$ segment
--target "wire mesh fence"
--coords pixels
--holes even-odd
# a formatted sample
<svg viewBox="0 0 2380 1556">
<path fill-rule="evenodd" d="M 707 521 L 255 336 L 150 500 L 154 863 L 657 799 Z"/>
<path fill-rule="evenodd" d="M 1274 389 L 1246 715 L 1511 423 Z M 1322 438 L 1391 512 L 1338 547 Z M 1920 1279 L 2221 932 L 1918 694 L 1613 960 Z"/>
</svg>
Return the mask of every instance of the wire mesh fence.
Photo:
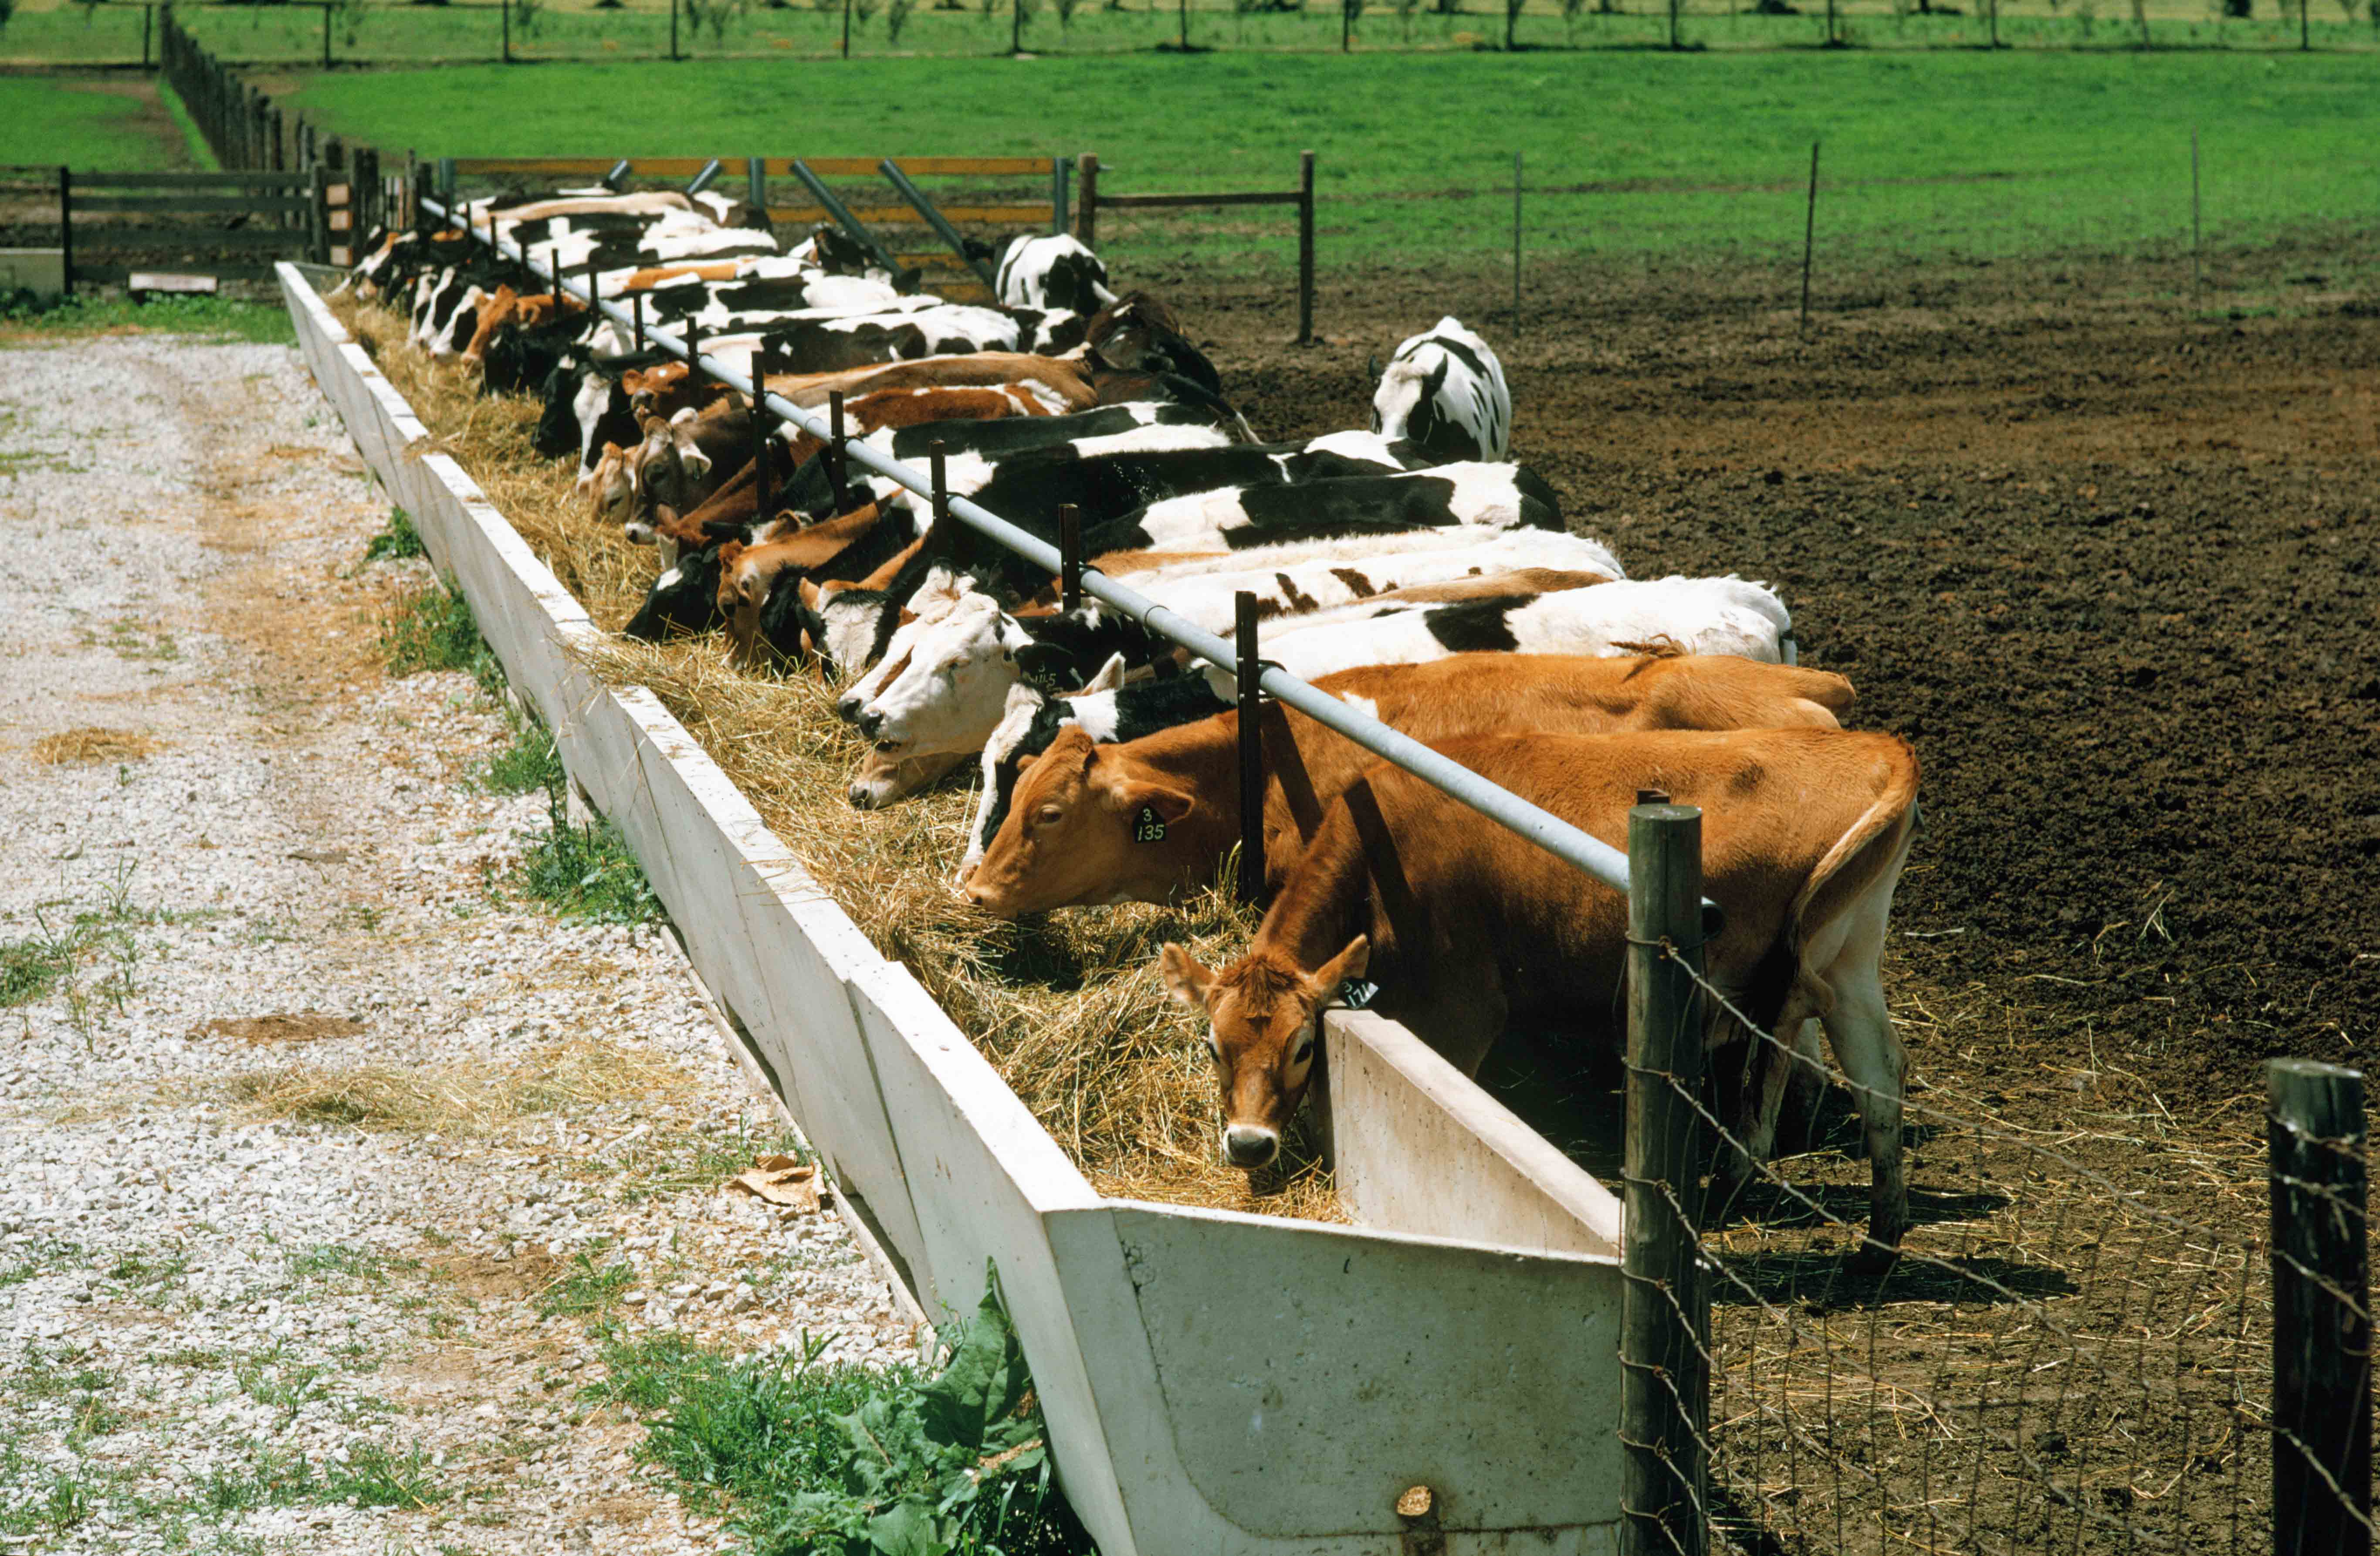
<svg viewBox="0 0 2380 1556">
<path fill-rule="evenodd" d="M 1630 1147 L 1630 1200 L 1653 1211 L 1641 1235 L 1675 1238 L 1676 1261 L 1637 1258 L 1631 1303 L 1667 1322 L 1666 1351 L 1647 1345 L 1665 1416 L 1636 1416 L 1623 1428 L 1647 1472 L 1632 1509 L 1639 1549 L 1753 1552 L 2257 1551 L 2368 1549 L 2371 1380 L 2361 1078 L 2317 1064 L 2293 1067 L 2352 1092 L 2327 1114 L 2305 1114 L 2277 1065 L 2268 1140 L 2110 1133 L 2080 1123 L 2021 1126 L 1949 1088 L 1860 1080 L 1823 1056 L 1815 1032 L 1773 1029 L 1703 975 L 1690 929 L 1639 941 L 1658 976 L 1692 992 L 1652 1015 L 1667 1033 L 1632 1034 L 1630 1129 L 1669 1116 L 1678 1134 Z M 1910 1230 L 1891 1248 L 1889 1172 L 1853 1159 L 1869 1113 L 1908 1147 Z M 1759 1159 L 1763 1093 L 1815 1137 Z"/>
</svg>

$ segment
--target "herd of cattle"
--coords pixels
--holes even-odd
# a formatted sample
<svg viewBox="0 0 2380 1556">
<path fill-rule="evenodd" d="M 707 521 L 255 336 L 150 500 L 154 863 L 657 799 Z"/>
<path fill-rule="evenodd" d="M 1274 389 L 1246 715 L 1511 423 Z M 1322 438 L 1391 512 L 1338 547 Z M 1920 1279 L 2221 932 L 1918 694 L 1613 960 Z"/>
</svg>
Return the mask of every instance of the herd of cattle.
<svg viewBox="0 0 2380 1556">
<path fill-rule="evenodd" d="M 1789 613 L 1769 588 L 1730 576 L 1632 580 L 1603 544 L 1564 531 L 1557 492 L 1509 456 L 1512 404 L 1488 344 L 1451 317 L 1402 343 L 1378 381 L 1370 428 L 1261 442 L 1224 398 L 1221 376 L 1159 299 L 1112 292 L 1101 262 L 1073 237 L 1017 237 L 1001 257 L 997 306 L 959 306 L 921 292 L 828 228 L 785 249 L 758 211 L 717 196 L 592 190 L 480 201 L 457 213 L 471 229 L 387 238 L 349 285 L 408 313 L 418 346 L 479 365 L 488 390 L 541 393 L 539 452 L 574 458 L 589 520 L 658 549 L 657 578 L 626 633 L 651 640 L 714 634 L 748 667 L 817 664 L 847 682 L 837 706 L 872 748 L 849 793 L 858 808 L 887 806 L 975 759 L 982 782 L 958 889 L 988 913 L 1008 917 L 1088 904 L 1172 901 L 1213 880 L 1241 834 L 1236 723 L 1229 679 L 1134 619 L 1092 600 L 1064 610 L 1050 575 L 772 416 L 552 287 L 505 252 L 526 252 L 733 367 L 764 366 L 770 390 L 806 408 L 841 393 L 851 436 L 904 462 L 941 452 L 948 488 L 1053 544 L 1071 504 L 1090 565 L 1206 630 L 1230 636 L 1239 592 L 1258 596 L 1264 657 L 1609 842 L 1624 841 L 1628 808 L 1647 789 L 1704 808 L 1706 891 L 1726 915 L 1706 954 L 1712 979 L 1778 1037 L 1732 1065 L 1751 1152 L 1773 1150 L 1788 1102 L 1812 1105 L 1821 1036 L 1852 1082 L 1873 1168 L 1870 1238 L 1895 1246 L 1908 1221 L 1900 1148 L 1904 1061 L 1878 979 L 1888 911 L 1916 821 L 1914 753 L 1892 735 L 1841 729 L 1852 689 L 1841 676 L 1795 665 Z M 1263 709 L 1267 914 L 1246 957 L 1213 972 L 1167 946 L 1165 987 L 1208 1013 L 1232 1164 L 1267 1165 L 1313 1076 L 1319 1012 L 1354 979 L 1378 985 L 1373 1005 L 1473 1070 L 1511 1021 L 1616 1029 L 1626 942 L 1618 895 L 1296 712 Z"/>
</svg>

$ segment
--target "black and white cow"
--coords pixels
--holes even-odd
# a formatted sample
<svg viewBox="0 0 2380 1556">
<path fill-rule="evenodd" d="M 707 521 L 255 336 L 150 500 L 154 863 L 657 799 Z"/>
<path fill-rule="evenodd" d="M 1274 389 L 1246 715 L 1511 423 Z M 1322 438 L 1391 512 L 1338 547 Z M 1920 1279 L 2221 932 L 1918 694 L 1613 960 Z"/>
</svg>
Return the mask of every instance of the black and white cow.
<svg viewBox="0 0 2380 1556">
<path fill-rule="evenodd" d="M 1087 541 L 1098 552 L 1144 550 L 1174 551 L 1233 550 L 1306 538 L 1463 526 L 1560 529 L 1559 500 L 1550 486 L 1524 466 L 1469 462 L 1401 473 L 1364 474 L 1284 484 L 1270 483 L 1205 492 L 1155 502 L 1097 530 Z"/>
<path fill-rule="evenodd" d="M 1510 394 L 1500 363 L 1484 340 L 1449 315 L 1429 330 L 1402 343 L 1384 372 L 1374 397 L 1373 429 L 1384 436 L 1409 440 L 1443 460 L 1501 460 L 1509 455 L 1512 409 Z"/>
<path fill-rule="evenodd" d="M 1021 235 L 1009 242 L 996 272 L 995 290 L 1001 303 L 1010 308 L 1067 310 L 1089 316 L 1119 300 L 1108 285 L 1107 270 L 1095 253 L 1072 235 L 1043 236 Z"/>
</svg>

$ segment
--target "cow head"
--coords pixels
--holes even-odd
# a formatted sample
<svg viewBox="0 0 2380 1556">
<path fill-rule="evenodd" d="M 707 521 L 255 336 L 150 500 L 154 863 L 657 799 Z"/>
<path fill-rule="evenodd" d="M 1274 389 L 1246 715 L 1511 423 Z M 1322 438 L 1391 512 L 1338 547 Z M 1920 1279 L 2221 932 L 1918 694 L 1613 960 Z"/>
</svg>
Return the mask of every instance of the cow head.
<svg viewBox="0 0 2380 1556">
<path fill-rule="evenodd" d="M 477 367 L 484 360 L 489 346 L 498 330 L 515 317 L 520 299 L 519 296 L 509 284 L 502 284 L 480 303 L 472 334 L 461 355 L 462 362 Z"/>
<path fill-rule="evenodd" d="M 676 563 L 656 579 L 643 606 L 623 629 L 625 636 L 644 641 L 660 641 L 707 631 L 718 625 L 717 587 L 719 547 L 686 552 Z"/>
<path fill-rule="evenodd" d="M 650 527 L 632 522 L 636 517 L 636 489 L 630 446 L 607 441 L 588 482 L 591 516 L 595 524 L 624 526 L 630 542 L 648 545 L 654 540 Z"/>
<path fill-rule="evenodd" d="M 1099 748 L 1079 726 L 1066 728 L 1039 756 L 1020 758 L 1006 816 L 966 881 L 964 893 L 971 903 L 999 917 L 1011 918 L 1066 906 L 1172 899 L 1180 885 L 1184 849 L 1161 847 L 1167 829 L 1179 826 L 1197 809 L 1196 798 L 1115 747 Z"/>
<path fill-rule="evenodd" d="M 1471 432 L 1444 415 L 1439 397 L 1447 378 L 1450 361 L 1441 354 L 1429 353 L 1428 359 L 1402 357 L 1392 361 L 1383 374 L 1374 397 L 1373 431 L 1388 440 L 1404 440 L 1446 460 L 1477 460 L 1485 457 Z"/>
<path fill-rule="evenodd" d="M 656 510 L 663 506 L 683 513 L 699 502 L 696 483 L 710 471 L 710 460 L 700 450 L 686 424 L 648 416 L 642 422 L 643 437 L 627 456 L 631 508 L 625 522 L 627 538 L 634 543 L 648 543 L 653 539 L 652 521 Z"/>
<path fill-rule="evenodd" d="M 1036 646 L 1022 626 L 988 595 L 973 594 L 948 606 L 933 621 L 917 621 L 901 668 L 874 690 L 853 720 L 880 753 L 904 755 L 978 749 L 1002 717 L 1008 692 L 1024 677 L 1020 656 L 1029 656 Z"/>
<path fill-rule="evenodd" d="M 985 742 L 980 760 L 982 776 L 977 807 L 968 825 L 966 849 L 953 882 L 964 889 L 1008 817 L 1014 790 L 1024 769 L 1062 732 L 1074 714 L 1074 702 L 1051 696 L 1044 687 L 1027 682 L 1011 688 L 1002 720 Z M 1079 696 L 1091 697 L 1122 687 L 1127 675 L 1123 654 L 1117 653 L 1087 682 Z"/>
<path fill-rule="evenodd" d="M 1180 944 L 1169 943 L 1160 950 L 1160 976 L 1176 1002 L 1204 1009 L 1209 1020 L 1208 1045 L 1216 1068 L 1223 1112 L 1222 1150 L 1228 1163 L 1251 1172 L 1271 1163 L 1320 1059 L 1320 1014 L 1344 980 L 1361 977 L 1368 964 L 1368 939 L 1359 934 L 1335 957 L 1309 973 L 1279 950 L 1261 945 L 1228 967 L 1214 972 L 1201 966 Z"/>
</svg>

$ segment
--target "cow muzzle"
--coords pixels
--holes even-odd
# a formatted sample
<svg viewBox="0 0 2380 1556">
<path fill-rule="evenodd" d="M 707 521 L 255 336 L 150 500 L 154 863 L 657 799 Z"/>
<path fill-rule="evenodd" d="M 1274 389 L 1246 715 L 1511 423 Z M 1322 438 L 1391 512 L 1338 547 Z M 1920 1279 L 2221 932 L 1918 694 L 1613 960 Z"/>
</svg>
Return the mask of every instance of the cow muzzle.
<svg viewBox="0 0 2380 1556">
<path fill-rule="evenodd" d="M 1223 1132 L 1223 1148 L 1226 1160 L 1234 1168 L 1251 1172 L 1268 1165 L 1279 1155 L 1280 1138 L 1274 1130 L 1257 1125 L 1231 1124 Z"/>
</svg>

